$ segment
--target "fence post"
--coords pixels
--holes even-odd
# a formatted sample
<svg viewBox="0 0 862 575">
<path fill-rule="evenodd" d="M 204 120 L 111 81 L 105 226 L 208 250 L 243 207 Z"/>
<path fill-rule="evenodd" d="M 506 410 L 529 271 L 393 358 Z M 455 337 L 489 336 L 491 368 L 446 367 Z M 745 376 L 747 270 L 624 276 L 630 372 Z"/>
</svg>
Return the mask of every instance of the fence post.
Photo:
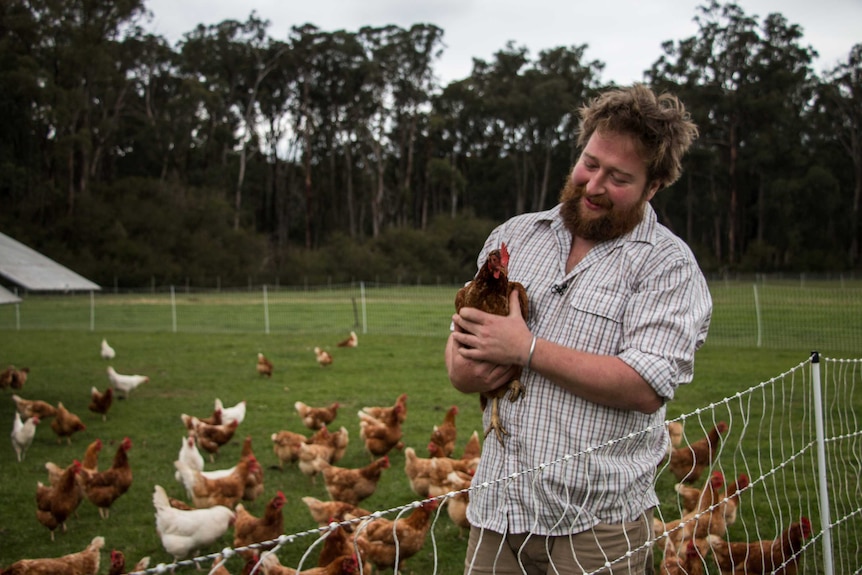
<svg viewBox="0 0 862 575">
<path fill-rule="evenodd" d="M 20 316 L 20 302 L 16 302 L 15 304 L 16 331 L 20 331 L 21 327 Z M 17 285 L 14 289 L 14 294 L 18 299 L 18 290 Z"/>
<path fill-rule="evenodd" d="M 269 315 L 268 307 L 268 303 L 267 286 L 265 283 L 263 286 L 263 295 L 264 311 L 265 329 L 265 333 L 268 334 L 270 333 Z"/>
<path fill-rule="evenodd" d="M 823 532 L 823 549 L 824 571 L 825 575 L 833 575 L 833 562 L 831 532 L 831 522 L 827 476 L 825 435 L 824 431 L 822 391 L 821 385 L 819 353 L 814 350 L 811 355 L 811 369 L 814 409 L 814 415 L 817 449 L 821 524 Z"/>
<path fill-rule="evenodd" d="M 762 323 L 760 306 L 759 301 L 759 294 L 756 282 L 753 286 L 756 317 L 756 328 L 757 332 L 756 341 L 756 347 L 760 348 L 762 344 Z"/>
<path fill-rule="evenodd" d="M 95 309 L 94 290 L 90 290 L 90 332 L 94 331 L 95 327 Z"/>
<path fill-rule="evenodd" d="M 177 333 L 177 316 L 176 309 L 175 290 L 175 286 L 171 284 L 170 289 L 171 298 L 172 320 L 172 329 L 173 333 Z"/>
<path fill-rule="evenodd" d="M 367 310 L 366 303 L 365 286 L 365 282 L 361 280 L 360 285 L 361 304 L 362 314 L 362 332 L 363 334 L 367 333 Z"/>
</svg>

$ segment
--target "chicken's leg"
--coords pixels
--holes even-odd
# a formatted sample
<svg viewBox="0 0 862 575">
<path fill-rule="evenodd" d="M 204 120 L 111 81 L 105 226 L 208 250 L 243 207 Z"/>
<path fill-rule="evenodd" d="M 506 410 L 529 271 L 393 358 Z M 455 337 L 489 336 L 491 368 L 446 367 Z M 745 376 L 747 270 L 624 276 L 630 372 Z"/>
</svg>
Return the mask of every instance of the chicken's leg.
<svg viewBox="0 0 862 575">
<path fill-rule="evenodd" d="M 510 402 L 514 402 L 524 395 L 525 391 L 524 387 L 518 379 L 514 379 L 506 385 L 500 388 L 493 393 L 490 398 L 491 404 L 491 413 L 489 426 L 485 431 L 485 438 L 493 430 L 502 447 L 504 443 L 503 435 L 510 435 L 503 425 L 499 413 L 499 402 L 500 398 L 508 393 L 508 398 Z"/>
</svg>

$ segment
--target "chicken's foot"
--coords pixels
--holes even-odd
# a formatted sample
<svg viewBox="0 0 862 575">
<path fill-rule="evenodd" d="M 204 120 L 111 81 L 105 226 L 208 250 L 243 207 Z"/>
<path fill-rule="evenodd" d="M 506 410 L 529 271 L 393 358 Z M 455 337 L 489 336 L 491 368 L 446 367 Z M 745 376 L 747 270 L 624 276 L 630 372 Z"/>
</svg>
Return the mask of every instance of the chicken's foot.
<svg viewBox="0 0 862 575">
<path fill-rule="evenodd" d="M 502 446 L 505 446 L 503 436 L 509 434 L 503 425 L 499 415 L 499 409 L 498 405 L 499 401 L 499 396 L 490 397 L 491 411 L 490 422 L 489 426 L 485 431 L 484 436 L 487 438 L 491 431 L 494 431 L 497 439 Z"/>
<path fill-rule="evenodd" d="M 514 379 L 504 386 L 498 389 L 489 399 L 491 403 L 491 413 L 489 426 L 485 431 L 484 437 L 487 437 L 493 429 L 496 437 L 502 446 L 504 446 L 504 436 L 510 434 L 503 425 L 499 413 L 499 401 L 502 396 L 507 395 L 510 402 L 514 402 L 525 395 L 525 388 L 519 379 Z"/>
</svg>

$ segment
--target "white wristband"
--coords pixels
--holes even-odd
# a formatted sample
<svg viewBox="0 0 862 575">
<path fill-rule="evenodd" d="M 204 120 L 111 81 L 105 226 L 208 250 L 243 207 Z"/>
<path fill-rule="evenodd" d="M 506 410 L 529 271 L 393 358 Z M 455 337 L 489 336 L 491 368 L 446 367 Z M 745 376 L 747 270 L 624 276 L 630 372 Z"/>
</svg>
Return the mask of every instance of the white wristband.
<svg viewBox="0 0 862 575">
<path fill-rule="evenodd" d="M 524 369 L 530 369 L 531 361 L 535 350 L 537 338 L 535 335 L 533 335 L 529 351 L 528 357 L 524 365 Z"/>
</svg>

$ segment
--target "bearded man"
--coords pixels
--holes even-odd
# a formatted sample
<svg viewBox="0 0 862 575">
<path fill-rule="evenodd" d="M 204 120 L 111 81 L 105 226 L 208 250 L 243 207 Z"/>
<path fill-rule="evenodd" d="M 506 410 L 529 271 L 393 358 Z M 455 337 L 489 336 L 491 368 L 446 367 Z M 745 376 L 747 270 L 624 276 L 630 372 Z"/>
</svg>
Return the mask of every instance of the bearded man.
<svg viewBox="0 0 862 575">
<path fill-rule="evenodd" d="M 559 204 L 551 210 L 517 216 L 497 227 L 487 239 L 478 262 L 505 243 L 511 256 L 508 268 L 509 280 L 523 283 L 529 297 L 529 319 L 524 322 L 516 295 L 511 298 L 509 316 L 500 316 L 465 307 L 453 317 L 453 329 L 446 346 L 446 365 L 452 386 L 465 393 L 489 393 L 511 380 L 519 368 L 525 395 L 516 402 L 500 401 L 498 413 L 508 432 L 505 442 L 485 441 L 468 509 L 471 532 L 465 560 L 465 573 L 527 574 L 596 572 L 606 574 L 651 573 L 652 512 L 658 501 L 653 486 L 654 470 L 666 452 L 668 439 L 664 424 L 667 403 L 678 387 L 692 381 L 695 351 L 705 342 L 713 305 L 704 276 L 688 246 L 659 222 L 648 200 L 680 177 L 682 157 L 698 134 L 682 103 L 673 94 L 657 94 L 641 84 L 605 93 L 582 108 L 578 143 L 582 151 L 562 190 Z"/>
</svg>

